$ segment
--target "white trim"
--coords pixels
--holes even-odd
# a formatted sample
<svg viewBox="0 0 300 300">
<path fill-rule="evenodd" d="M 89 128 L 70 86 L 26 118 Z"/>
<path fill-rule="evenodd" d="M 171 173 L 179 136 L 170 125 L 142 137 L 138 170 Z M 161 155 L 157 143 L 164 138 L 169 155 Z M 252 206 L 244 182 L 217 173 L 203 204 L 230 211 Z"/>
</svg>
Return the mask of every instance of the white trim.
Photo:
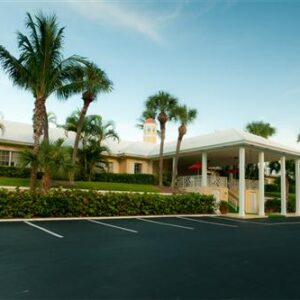
<svg viewBox="0 0 300 300">
<path fill-rule="evenodd" d="M 260 152 L 259 155 L 259 216 L 265 216 L 265 198 L 264 179 L 264 152 Z"/>
<path fill-rule="evenodd" d="M 156 224 L 161 225 L 175 227 L 191 230 L 195 230 L 194 229 L 193 227 L 188 227 L 174 224 L 170 223 L 167 223 L 156 221 L 140 218 L 135 218 L 138 220 L 142 221 Z"/>
<path fill-rule="evenodd" d="M 281 213 L 282 215 L 286 215 L 287 211 L 286 204 L 287 200 L 286 191 L 286 163 L 285 156 L 282 156 L 280 162 L 281 183 Z"/>
<path fill-rule="evenodd" d="M 127 231 L 133 233 L 138 233 L 138 231 L 126 228 L 113 225 L 106 223 L 101 222 L 90 219 L 87 220 L 87 221 L 98 224 L 105 226 L 106 226 L 122 230 Z"/>
<path fill-rule="evenodd" d="M 239 150 L 239 215 L 240 217 L 244 217 L 245 215 L 245 149 L 244 147 L 240 147 Z"/>
<path fill-rule="evenodd" d="M 214 225 L 228 227 L 232 227 L 236 228 L 239 226 L 235 225 L 232 225 L 223 223 L 219 223 L 207 221 L 202 220 L 194 219 L 183 217 L 176 217 L 184 220 L 192 221 L 200 223 L 202 223 Z"/>
<path fill-rule="evenodd" d="M 28 225 L 36 228 L 49 234 L 59 238 L 63 238 L 63 236 L 58 234 L 46 229 L 46 228 L 36 225 L 28 221 L 24 221 L 24 223 L 26 223 Z"/>
<path fill-rule="evenodd" d="M 296 159 L 298 160 L 295 160 L 295 176 L 296 198 L 296 209 L 295 214 L 299 216 L 300 214 L 300 159 Z"/>
<path fill-rule="evenodd" d="M 204 152 L 202 154 L 202 170 L 201 185 L 202 187 L 206 187 L 207 185 L 207 154 L 208 153 Z"/>
</svg>

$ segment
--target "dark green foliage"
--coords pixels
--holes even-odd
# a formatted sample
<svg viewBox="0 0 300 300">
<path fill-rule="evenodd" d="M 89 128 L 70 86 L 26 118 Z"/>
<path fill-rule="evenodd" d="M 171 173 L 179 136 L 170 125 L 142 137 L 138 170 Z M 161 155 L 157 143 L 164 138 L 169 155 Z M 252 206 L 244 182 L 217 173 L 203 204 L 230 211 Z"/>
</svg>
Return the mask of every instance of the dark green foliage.
<svg viewBox="0 0 300 300">
<path fill-rule="evenodd" d="M 265 211 L 268 212 L 280 212 L 281 210 L 281 200 L 277 198 L 275 198 L 273 199 L 267 200 L 265 203 Z M 287 201 L 287 211 L 290 212 L 295 212 L 295 198 L 292 198 Z"/>
<path fill-rule="evenodd" d="M 35 193 L 28 191 L 23 191 L 17 190 L 13 191 L 9 191 L 2 189 L 0 192 L 0 218 L 59 217 L 99 216 L 149 215 L 168 214 L 185 214 L 214 213 L 216 204 L 213 196 L 209 196 L 197 194 L 165 195 L 150 194 L 130 193 L 100 193 L 92 191 L 71 191 L 53 190 L 46 194 Z"/>
<path fill-rule="evenodd" d="M 265 187 L 265 192 L 280 192 L 280 185 L 274 184 L 266 184 Z"/>
<path fill-rule="evenodd" d="M 114 173 L 100 173 L 94 175 L 95 177 L 95 181 L 104 182 L 126 183 L 143 184 L 150 184 L 152 185 L 156 183 L 155 180 L 156 182 L 154 175 L 148 174 L 130 174 L 122 173 L 118 174 Z"/>
<path fill-rule="evenodd" d="M 30 177 L 31 169 L 29 168 L 10 167 L 6 166 L 0 166 L 0 177 L 7 177 L 24 178 L 28 178 Z M 38 178 L 39 180 L 42 176 L 42 174 L 40 171 L 38 174 Z"/>
</svg>

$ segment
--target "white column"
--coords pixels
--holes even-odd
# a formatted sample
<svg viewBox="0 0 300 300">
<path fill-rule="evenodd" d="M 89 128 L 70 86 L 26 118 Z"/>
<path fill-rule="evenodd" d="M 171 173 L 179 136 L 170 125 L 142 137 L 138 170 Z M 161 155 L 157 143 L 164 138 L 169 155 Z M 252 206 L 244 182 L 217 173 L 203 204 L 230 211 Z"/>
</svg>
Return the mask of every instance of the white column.
<svg viewBox="0 0 300 300">
<path fill-rule="evenodd" d="M 300 159 L 296 159 L 295 162 L 295 177 L 296 199 L 296 215 L 300 215 Z"/>
<path fill-rule="evenodd" d="M 9 151 L 9 166 L 11 166 L 12 160 L 12 151 Z"/>
<path fill-rule="evenodd" d="M 286 169 L 285 156 L 282 156 L 280 161 L 281 169 L 281 205 L 281 214 L 286 215 Z"/>
<path fill-rule="evenodd" d="M 244 215 L 245 217 L 245 148 L 241 147 L 240 149 L 239 147 L 239 216 L 243 217 Z"/>
<path fill-rule="evenodd" d="M 260 152 L 259 155 L 259 216 L 265 216 L 265 200 L 264 181 L 264 152 Z"/>
<path fill-rule="evenodd" d="M 207 153 L 203 152 L 202 155 L 202 178 L 201 185 L 202 187 L 206 187 L 207 185 Z"/>
</svg>

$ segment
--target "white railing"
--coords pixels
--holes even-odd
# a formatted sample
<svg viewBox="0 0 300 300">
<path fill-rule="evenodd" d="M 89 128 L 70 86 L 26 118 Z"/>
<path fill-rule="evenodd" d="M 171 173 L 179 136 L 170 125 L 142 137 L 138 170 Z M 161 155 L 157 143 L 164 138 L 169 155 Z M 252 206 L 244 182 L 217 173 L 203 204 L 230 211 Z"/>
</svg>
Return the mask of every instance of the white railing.
<svg viewBox="0 0 300 300">
<path fill-rule="evenodd" d="M 255 190 L 259 188 L 259 182 L 256 180 L 252 180 L 246 179 L 245 182 L 245 186 L 247 190 Z M 239 180 L 237 179 L 232 179 L 228 181 L 228 188 L 233 191 L 238 191 L 239 189 Z"/>
<path fill-rule="evenodd" d="M 177 187 L 180 188 L 194 188 L 201 187 L 202 176 L 200 175 L 193 175 L 191 176 L 179 176 L 177 179 Z M 226 188 L 227 186 L 227 177 L 222 177 L 213 175 L 209 175 L 208 177 L 207 175 L 207 186 L 212 187 L 222 187 Z"/>
</svg>

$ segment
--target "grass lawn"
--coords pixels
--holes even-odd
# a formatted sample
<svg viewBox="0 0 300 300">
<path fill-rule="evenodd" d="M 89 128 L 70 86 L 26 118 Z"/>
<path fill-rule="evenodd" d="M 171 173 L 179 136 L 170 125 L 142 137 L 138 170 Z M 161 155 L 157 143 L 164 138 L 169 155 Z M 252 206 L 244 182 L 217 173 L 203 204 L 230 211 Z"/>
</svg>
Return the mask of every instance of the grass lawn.
<svg viewBox="0 0 300 300">
<path fill-rule="evenodd" d="M 126 191 L 145 192 L 158 192 L 158 188 L 157 187 L 152 185 L 136 184 L 122 183 L 102 182 L 95 182 L 77 181 L 73 187 L 71 188 L 80 189 L 94 189 L 99 190 L 120 191 Z"/>
<path fill-rule="evenodd" d="M 94 182 L 78 181 L 70 188 L 77 189 L 90 189 L 99 190 L 120 191 L 124 191 L 145 192 L 158 192 L 158 188 L 152 185 L 136 184 L 123 183 L 101 182 Z M 20 186 L 24 187 L 29 186 L 29 179 L 24 178 L 0 177 L 0 186 Z M 53 181 L 53 185 L 57 187 L 66 187 L 66 188 L 70 187 L 66 181 Z"/>
<path fill-rule="evenodd" d="M 266 195 L 267 197 L 271 197 L 280 199 L 281 197 L 281 196 L 280 192 L 267 192 Z M 295 194 L 293 193 L 289 193 L 288 195 L 288 199 L 291 200 L 295 200 Z"/>
</svg>

